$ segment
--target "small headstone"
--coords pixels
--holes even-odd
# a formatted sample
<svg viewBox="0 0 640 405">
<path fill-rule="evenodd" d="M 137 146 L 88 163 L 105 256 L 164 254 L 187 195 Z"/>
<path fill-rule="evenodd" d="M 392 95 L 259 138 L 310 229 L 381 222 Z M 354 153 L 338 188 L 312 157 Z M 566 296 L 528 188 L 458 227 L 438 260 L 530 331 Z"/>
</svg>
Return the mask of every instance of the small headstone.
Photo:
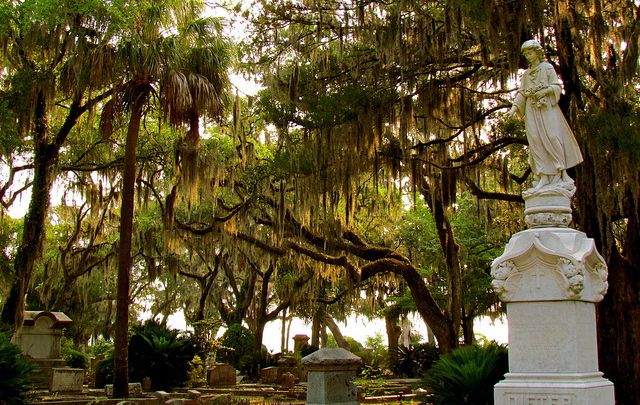
<svg viewBox="0 0 640 405">
<path fill-rule="evenodd" d="M 260 370 L 260 379 L 261 383 L 266 384 L 273 384 L 277 382 L 278 381 L 279 371 L 279 367 L 267 367 Z"/>
<path fill-rule="evenodd" d="M 294 387 L 298 379 L 295 375 L 289 372 L 287 372 L 282 374 L 279 380 L 280 385 L 284 388 L 286 389 L 290 389 Z"/>
<path fill-rule="evenodd" d="M 234 367 L 224 364 L 220 364 L 222 365 L 217 365 L 207 370 L 207 381 L 209 386 L 227 386 L 236 384 L 236 371 Z"/>
<path fill-rule="evenodd" d="M 170 399 L 164 402 L 164 404 L 169 405 L 182 405 L 186 403 L 187 401 L 183 399 L 175 398 L 171 399 Z"/>
<path fill-rule="evenodd" d="M 152 387 L 152 381 L 150 377 L 144 377 L 142 380 L 141 387 L 142 385 L 142 391 L 147 392 L 151 391 Z"/>
<path fill-rule="evenodd" d="M 142 388 L 141 383 L 129 383 L 129 395 L 132 396 L 142 396 L 143 391 Z"/>
<path fill-rule="evenodd" d="M 136 405 L 138 404 L 134 401 L 121 401 L 116 404 L 118 405 Z"/>
<path fill-rule="evenodd" d="M 68 368 L 52 368 L 49 386 L 51 392 L 71 393 L 72 392 L 82 392 L 83 388 L 84 374 L 84 369 Z"/>
</svg>

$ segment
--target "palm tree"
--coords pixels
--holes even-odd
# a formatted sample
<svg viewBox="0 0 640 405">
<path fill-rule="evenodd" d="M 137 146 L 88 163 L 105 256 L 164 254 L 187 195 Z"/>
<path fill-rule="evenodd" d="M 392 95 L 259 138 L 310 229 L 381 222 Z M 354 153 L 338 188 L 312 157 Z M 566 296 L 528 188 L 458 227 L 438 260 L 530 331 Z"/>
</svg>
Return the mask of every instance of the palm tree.
<svg viewBox="0 0 640 405">
<path fill-rule="evenodd" d="M 155 2 L 142 11 L 133 31 L 123 38 L 118 50 L 117 59 L 121 65 L 121 70 L 128 73 L 118 97 L 122 104 L 128 106 L 130 117 L 127 132 L 123 173 L 118 271 L 114 368 L 114 397 L 128 397 L 128 362 L 127 341 L 129 309 L 129 295 L 136 167 L 136 150 L 141 120 L 152 98 L 157 97 L 158 104 L 168 122 L 175 126 L 187 125 L 188 129 L 186 140 L 195 147 L 199 136 L 199 121 L 201 116 L 220 117 L 226 104 L 228 82 L 227 71 L 230 61 L 230 45 L 221 36 L 221 25 L 217 20 L 210 18 L 199 18 L 204 3 L 196 0 L 184 1 L 167 0 L 163 2 Z"/>
</svg>

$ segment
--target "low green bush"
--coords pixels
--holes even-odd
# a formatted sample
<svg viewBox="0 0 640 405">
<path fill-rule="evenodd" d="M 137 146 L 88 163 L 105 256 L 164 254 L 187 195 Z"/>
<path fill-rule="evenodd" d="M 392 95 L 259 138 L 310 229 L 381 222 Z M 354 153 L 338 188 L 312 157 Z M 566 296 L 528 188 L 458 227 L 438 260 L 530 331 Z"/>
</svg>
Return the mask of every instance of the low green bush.
<svg viewBox="0 0 640 405">
<path fill-rule="evenodd" d="M 23 356 L 20 349 L 10 341 L 9 337 L 0 331 L 0 404 L 5 405 L 18 405 L 27 403 L 27 394 L 30 388 L 31 381 L 29 375 L 33 368 L 32 364 Z"/>
<path fill-rule="evenodd" d="M 84 353 L 80 351 L 73 349 L 66 349 L 63 354 L 63 357 L 66 363 L 66 365 L 72 368 L 89 369 L 89 361 L 88 356 Z"/>
<path fill-rule="evenodd" d="M 245 374 L 252 375 L 251 361 L 260 361 L 260 353 L 255 353 L 255 336 L 249 329 L 239 324 L 231 324 L 224 333 L 221 339 L 222 346 L 226 348 L 218 353 L 218 360 L 231 365 Z"/>
<path fill-rule="evenodd" d="M 439 353 L 438 349 L 434 344 L 424 343 L 425 344 L 411 345 L 409 347 L 399 346 L 389 354 L 390 358 L 390 369 L 396 374 L 411 378 L 422 376 L 439 358 Z"/>
<path fill-rule="evenodd" d="M 168 328 L 155 321 L 151 320 L 139 326 L 132 327 L 128 345 L 129 357 L 129 379 L 133 382 L 140 382 L 146 377 L 151 378 L 152 390 L 168 390 L 172 388 L 185 386 L 189 379 L 190 362 L 198 352 L 196 341 L 191 335 L 183 335 L 180 331 Z"/>
<path fill-rule="evenodd" d="M 429 392 L 425 399 L 434 405 L 493 405 L 493 386 L 503 378 L 508 369 L 507 347 L 492 343 L 483 346 L 468 346 L 459 348 L 439 359 L 426 373 L 420 384 L 424 388 Z"/>
</svg>

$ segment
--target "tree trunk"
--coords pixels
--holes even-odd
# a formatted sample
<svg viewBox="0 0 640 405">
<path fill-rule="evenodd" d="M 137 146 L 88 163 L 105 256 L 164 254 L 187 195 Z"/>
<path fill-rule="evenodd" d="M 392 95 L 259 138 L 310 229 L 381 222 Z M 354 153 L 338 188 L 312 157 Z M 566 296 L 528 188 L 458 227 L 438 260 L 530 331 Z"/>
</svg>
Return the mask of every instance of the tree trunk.
<svg viewBox="0 0 640 405">
<path fill-rule="evenodd" d="M 462 325 L 464 344 L 467 345 L 471 345 L 475 342 L 474 323 L 474 317 L 463 316 L 462 321 Z"/>
<path fill-rule="evenodd" d="M 46 217 L 50 203 L 49 193 L 54 179 L 54 170 L 58 159 L 59 149 L 47 142 L 48 130 L 48 123 L 45 97 L 43 93 L 39 92 L 36 100 L 34 134 L 34 173 L 30 205 L 24 220 L 22 240 L 14 258 L 14 265 L 15 277 L 9 294 L 2 311 L 1 318 L 1 324 L 16 334 L 22 326 L 24 315 L 26 294 L 31 280 L 36 260 L 41 256 L 44 242 Z"/>
<path fill-rule="evenodd" d="M 615 396 L 618 404 L 640 404 L 640 356 L 637 351 L 640 346 L 640 310 L 638 294 L 640 287 L 640 267 L 635 267 L 625 262 L 615 250 L 609 260 L 609 278 L 610 288 L 604 299 L 597 307 L 599 362 L 601 370 L 615 385 Z"/>
<path fill-rule="evenodd" d="M 128 342 L 130 274 L 134 208 L 136 165 L 136 153 L 140 124 L 142 116 L 142 109 L 146 101 L 146 92 L 137 95 L 133 105 L 127 135 L 124 160 L 119 243 L 118 270 L 114 358 L 114 398 L 128 398 Z"/>
<path fill-rule="evenodd" d="M 388 344 L 388 352 L 393 353 L 396 351 L 401 333 L 400 320 L 400 313 L 393 307 L 389 307 L 384 313 Z"/>
<path fill-rule="evenodd" d="M 282 320 L 281 329 L 281 352 L 284 353 L 288 351 L 287 338 L 287 330 L 286 326 L 287 314 L 287 309 L 283 309 L 282 315 L 281 322 Z"/>
<path fill-rule="evenodd" d="M 457 334 L 449 317 L 441 312 L 437 304 L 429 292 L 425 283 L 420 274 L 415 269 L 403 271 L 403 277 L 410 287 L 410 292 L 415 302 L 418 312 L 425 322 L 432 330 L 437 340 L 441 353 L 447 353 L 456 348 L 458 343 Z"/>
<path fill-rule="evenodd" d="M 312 323 L 312 327 L 311 346 L 318 347 L 320 346 L 320 332 L 321 326 L 320 315 L 316 314 L 313 318 Z"/>
<path fill-rule="evenodd" d="M 339 347 L 344 349 L 349 350 L 349 343 L 347 342 L 333 318 L 327 314 L 325 314 L 322 321 L 324 325 L 328 328 L 334 337 L 336 342 Z"/>
</svg>

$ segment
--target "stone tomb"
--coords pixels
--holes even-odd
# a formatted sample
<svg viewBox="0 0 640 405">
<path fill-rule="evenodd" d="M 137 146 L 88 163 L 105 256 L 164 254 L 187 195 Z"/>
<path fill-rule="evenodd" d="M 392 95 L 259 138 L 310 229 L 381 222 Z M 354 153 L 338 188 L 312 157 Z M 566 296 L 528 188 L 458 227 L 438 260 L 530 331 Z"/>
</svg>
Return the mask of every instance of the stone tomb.
<svg viewBox="0 0 640 405">
<path fill-rule="evenodd" d="M 84 374 L 84 369 L 68 368 L 53 368 L 51 371 L 51 376 L 49 386 L 49 390 L 52 392 L 60 392 L 73 393 L 82 392 L 83 388 Z"/>
<path fill-rule="evenodd" d="M 35 365 L 37 369 L 33 376 L 35 386 L 39 388 L 46 388 L 50 389 L 52 383 L 53 369 L 65 367 L 65 362 L 61 357 L 61 340 L 63 333 L 63 328 L 71 324 L 72 320 L 61 312 L 37 311 L 25 311 L 23 326 L 20 331 L 14 338 L 14 342 L 22 351 Z"/>
<path fill-rule="evenodd" d="M 342 348 L 331 349 L 323 348 L 303 358 L 302 365 L 308 371 L 307 400 L 308 405 L 325 404 L 358 405 L 357 389 L 353 382 L 356 376 L 356 372 L 362 361 L 359 357 Z"/>
</svg>

